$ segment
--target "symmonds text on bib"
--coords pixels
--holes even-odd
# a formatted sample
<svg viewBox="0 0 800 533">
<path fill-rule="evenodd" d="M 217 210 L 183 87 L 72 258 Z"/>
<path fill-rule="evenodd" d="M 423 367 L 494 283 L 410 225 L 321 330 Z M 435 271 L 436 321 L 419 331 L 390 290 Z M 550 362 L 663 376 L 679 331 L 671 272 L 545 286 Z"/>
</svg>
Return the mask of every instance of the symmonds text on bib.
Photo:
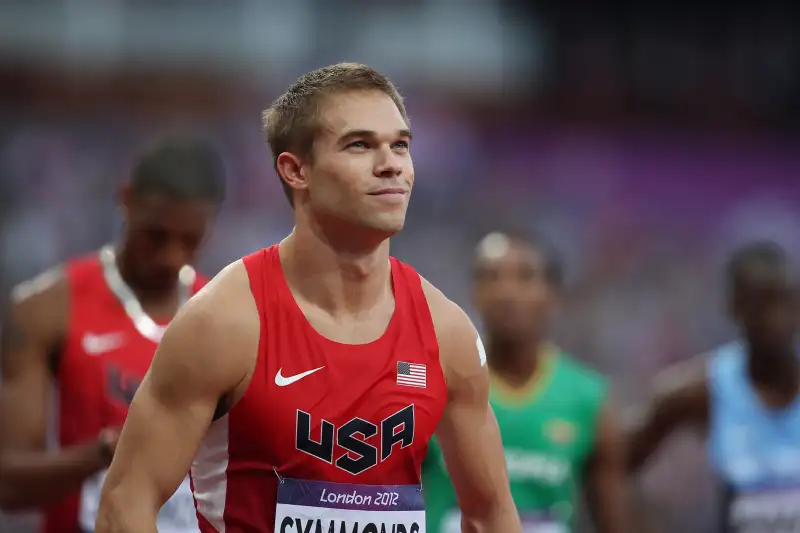
<svg viewBox="0 0 800 533">
<path fill-rule="evenodd" d="M 425 515 L 422 491 L 418 485 L 377 486 L 373 485 L 359 485 L 290 479 L 284 477 L 278 487 L 275 528 L 275 533 L 333 532 L 338 533 L 425 533 Z"/>
</svg>

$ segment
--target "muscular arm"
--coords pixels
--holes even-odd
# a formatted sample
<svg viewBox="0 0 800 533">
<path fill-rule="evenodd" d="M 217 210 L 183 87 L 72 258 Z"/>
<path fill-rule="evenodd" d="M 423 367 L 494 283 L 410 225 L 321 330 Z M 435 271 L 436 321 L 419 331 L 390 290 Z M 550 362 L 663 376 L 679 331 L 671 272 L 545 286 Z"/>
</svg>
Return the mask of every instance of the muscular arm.
<svg viewBox="0 0 800 533">
<path fill-rule="evenodd" d="M 0 391 L 0 499 L 0 508 L 7 510 L 18 510 L 37 507 L 50 503 L 77 489 L 84 479 L 106 465 L 99 442 L 94 442 L 50 453 L 45 450 L 47 411 L 49 400 L 50 379 L 48 362 L 52 353 L 59 349 L 66 325 L 66 283 L 58 271 L 52 271 L 19 286 L 13 292 L 11 304 L 4 318 L 0 351 L 0 373 L 2 380 Z"/>
<path fill-rule="evenodd" d="M 134 398 L 110 469 L 104 485 L 95 533 L 156 532 L 156 518 L 159 510 L 184 479 L 221 398 L 233 400 L 248 381 L 255 359 L 259 338 L 259 318 L 250 292 L 246 273 L 241 263 L 234 263 L 187 303 L 169 326 L 160 344 L 150 368 Z"/>
<path fill-rule="evenodd" d="M 628 496 L 625 444 L 623 435 L 616 421 L 613 407 L 607 402 L 600 411 L 597 425 L 595 446 L 587 465 L 585 490 L 590 513 L 598 533 L 627 533 L 631 531 L 631 519 Z"/>
<path fill-rule="evenodd" d="M 477 333 L 465 313 L 436 290 L 428 286 L 427 295 L 437 332 L 441 360 L 447 382 L 448 396 L 447 405 L 437 431 L 437 438 L 442 450 L 447 468 L 454 486 L 462 513 L 462 530 L 467 533 L 517 533 L 521 531 L 519 517 L 511 497 L 503 450 L 498 427 L 489 403 L 489 378 Z"/>
<path fill-rule="evenodd" d="M 628 434 L 628 455 L 627 466 L 630 473 L 638 470 L 655 453 L 670 434 L 677 429 L 685 426 L 703 429 L 707 423 L 709 407 L 709 396 L 705 368 L 705 363 L 701 358 L 669 370 L 660 376 L 656 384 L 656 392 L 648 407 L 644 408 L 643 415 L 635 417 Z"/>
</svg>

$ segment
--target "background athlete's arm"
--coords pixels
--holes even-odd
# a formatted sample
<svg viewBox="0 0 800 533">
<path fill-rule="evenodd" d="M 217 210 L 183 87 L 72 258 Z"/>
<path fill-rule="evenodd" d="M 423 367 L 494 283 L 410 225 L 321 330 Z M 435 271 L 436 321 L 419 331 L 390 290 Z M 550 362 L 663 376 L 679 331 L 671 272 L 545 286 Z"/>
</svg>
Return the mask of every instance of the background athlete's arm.
<svg viewBox="0 0 800 533">
<path fill-rule="evenodd" d="M 259 332 L 258 314 L 250 292 L 246 273 L 241 263 L 236 263 L 224 271 L 184 306 L 169 326 L 158 348 L 151 366 L 132 402 L 113 461 L 105 481 L 96 526 L 96 533 L 156 532 L 156 518 L 159 510 L 184 479 L 220 400 L 231 398 L 238 386 L 246 381 L 256 354 Z"/>
<path fill-rule="evenodd" d="M 667 370 L 656 381 L 655 394 L 650 403 L 640 414 L 636 412 L 629 425 L 628 440 L 628 456 L 627 465 L 630 472 L 636 471 L 652 456 L 671 433 L 682 426 L 704 427 L 708 419 L 709 399 L 704 360 L 698 359 Z"/>
<path fill-rule="evenodd" d="M 587 502 L 597 533 L 628 533 L 631 529 L 631 517 L 630 512 L 626 462 L 627 460 L 624 437 L 616 420 L 615 411 L 610 403 L 606 401 L 599 413 L 595 436 L 595 445 L 587 464 L 585 487 Z"/>
<path fill-rule="evenodd" d="M 12 292 L 11 304 L 5 313 L 0 350 L 0 374 L 2 381 L 0 388 L 0 435 L 0 509 L 17 510 L 45 505 L 77 489 L 87 477 L 106 466 L 113 447 L 113 436 L 107 443 L 107 449 L 96 439 L 82 445 L 51 452 L 46 451 L 46 440 L 50 384 L 50 359 L 58 351 L 66 333 L 67 319 L 67 290 L 66 281 L 59 271 L 51 271 L 19 286 Z"/>
<path fill-rule="evenodd" d="M 440 358 L 447 382 L 448 400 L 436 434 L 462 511 L 462 530 L 466 533 L 517 533 L 521 531 L 519 517 L 511 497 L 503 450 L 497 423 L 489 404 L 489 378 L 482 347 L 479 351 L 477 332 L 465 313 L 436 290 L 429 287 L 426 293 L 434 320 L 439 344 Z"/>
</svg>

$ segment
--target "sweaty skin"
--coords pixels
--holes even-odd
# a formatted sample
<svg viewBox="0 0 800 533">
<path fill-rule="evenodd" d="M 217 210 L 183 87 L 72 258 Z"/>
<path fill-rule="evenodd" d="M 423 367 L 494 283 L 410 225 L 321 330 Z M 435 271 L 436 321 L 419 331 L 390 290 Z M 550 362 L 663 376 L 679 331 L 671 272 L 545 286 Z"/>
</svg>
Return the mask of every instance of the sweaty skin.
<svg viewBox="0 0 800 533">
<path fill-rule="evenodd" d="M 225 269 L 180 311 L 169 327 L 158 349 L 152 365 L 132 403 L 116 454 L 105 482 L 96 529 L 96 533 L 155 532 L 157 511 L 183 481 L 221 397 L 231 406 L 244 394 L 253 372 L 258 350 L 260 320 L 243 263 L 238 261 Z M 519 520 L 510 496 L 498 429 L 488 402 L 488 374 L 479 357 L 476 343 L 477 333 L 465 314 L 429 284 L 424 284 L 440 347 L 440 356 L 448 387 L 448 404 L 439 427 L 439 435 L 464 513 L 464 532 L 521 532 Z"/>
<path fill-rule="evenodd" d="M 5 318 L 0 351 L 0 374 L 2 378 L 0 389 L 0 465 L 0 509 L 13 511 L 40 507 L 55 501 L 78 489 L 86 478 L 107 466 L 108 459 L 99 440 L 51 452 L 46 451 L 46 424 L 48 415 L 51 374 L 51 362 L 60 349 L 67 330 L 68 288 L 61 269 L 54 269 L 16 287 L 12 293 L 11 304 Z M 109 451 L 113 452 L 113 442 L 109 442 Z"/>
</svg>

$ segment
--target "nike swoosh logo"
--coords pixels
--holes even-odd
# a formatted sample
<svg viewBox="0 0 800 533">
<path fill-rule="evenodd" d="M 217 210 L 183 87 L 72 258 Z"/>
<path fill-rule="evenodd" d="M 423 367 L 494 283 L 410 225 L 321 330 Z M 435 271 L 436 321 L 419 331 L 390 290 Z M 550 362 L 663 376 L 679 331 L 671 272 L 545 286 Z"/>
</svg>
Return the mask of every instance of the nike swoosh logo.
<svg viewBox="0 0 800 533">
<path fill-rule="evenodd" d="M 324 366 L 314 369 L 292 376 L 286 377 L 282 376 L 282 368 L 278 370 L 278 371 L 275 377 L 275 384 L 280 387 L 284 387 L 294 383 L 302 379 L 307 376 L 312 374 L 324 368 Z"/>
<path fill-rule="evenodd" d="M 84 335 L 82 342 L 82 346 L 85 352 L 90 355 L 98 355 L 120 348 L 124 343 L 124 339 L 122 333 L 112 333 L 99 335 L 90 333 Z"/>
</svg>

